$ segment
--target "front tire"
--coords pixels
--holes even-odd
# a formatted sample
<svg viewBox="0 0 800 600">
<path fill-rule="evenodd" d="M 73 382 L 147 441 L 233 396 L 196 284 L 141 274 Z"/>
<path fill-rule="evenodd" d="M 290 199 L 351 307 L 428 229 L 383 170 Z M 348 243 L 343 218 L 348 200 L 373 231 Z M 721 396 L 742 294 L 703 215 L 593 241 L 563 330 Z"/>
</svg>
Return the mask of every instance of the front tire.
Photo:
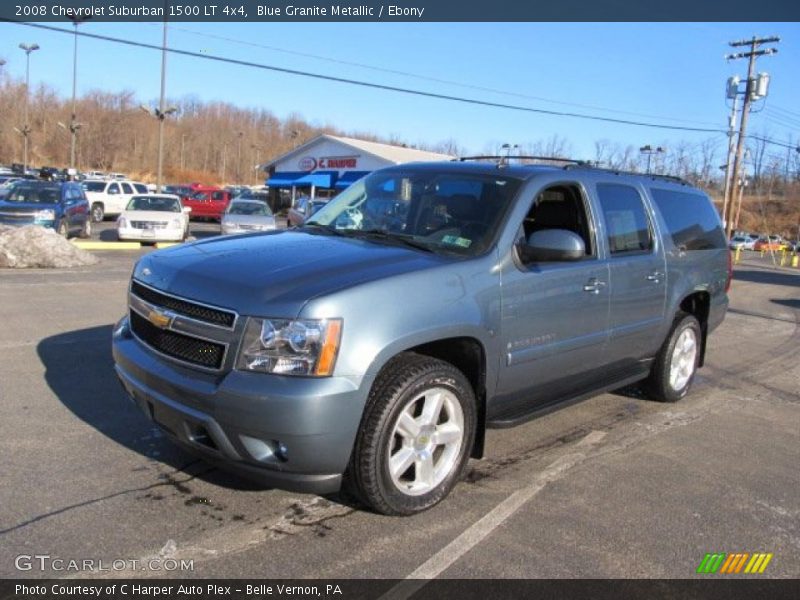
<svg viewBox="0 0 800 600">
<path fill-rule="evenodd" d="M 60 223 L 57 230 L 58 235 L 65 239 L 69 239 L 69 230 L 67 224 L 66 218 L 63 218 Z"/>
<path fill-rule="evenodd" d="M 426 510 L 444 499 L 459 480 L 468 460 L 475 436 L 476 404 L 474 392 L 466 377 L 450 363 L 409 352 L 396 358 L 386 366 L 373 385 L 358 434 L 347 477 L 357 496 L 378 512 L 389 515 L 410 515 Z"/>
<path fill-rule="evenodd" d="M 646 385 L 648 394 L 652 399 L 663 402 L 676 402 L 685 396 L 689 391 L 699 364 L 702 339 L 702 332 L 698 320 L 692 315 L 680 312 L 676 317 L 670 334 L 656 357 L 651 373 Z"/>
<path fill-rule="evenodd" d="M 91 208 L 91 218 L 93 222 L 98 223 L 103 221 L 105 214 L 103 205 L 99 203 L 95 203 Z"/>
<path fill-rule="evenodd" d="M 87 239 L 91 237 L 92 228 L 91 223 L 91 218 L 87 217 L 81 230 L 80 237 L 84 239 Z"/>
</svg>

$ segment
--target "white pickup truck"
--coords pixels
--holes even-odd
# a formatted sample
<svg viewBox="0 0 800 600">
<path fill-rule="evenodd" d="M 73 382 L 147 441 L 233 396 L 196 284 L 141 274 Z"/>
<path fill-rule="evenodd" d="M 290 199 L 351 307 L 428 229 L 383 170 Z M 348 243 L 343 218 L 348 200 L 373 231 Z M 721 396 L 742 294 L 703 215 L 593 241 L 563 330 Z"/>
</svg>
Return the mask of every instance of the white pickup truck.
<svg viewBox="0 0 800 600">
<path fill-rule="evenodd" d="M 133 195 L 140 194 L 145 194 L 149 191 L 145 184 L 128 181 L 106 180 L 87 180 L 82 183 L 91 208 L 92 222 L 101 222 L 105 216 L 116 216 L 122 213 Z"/>
</svg>

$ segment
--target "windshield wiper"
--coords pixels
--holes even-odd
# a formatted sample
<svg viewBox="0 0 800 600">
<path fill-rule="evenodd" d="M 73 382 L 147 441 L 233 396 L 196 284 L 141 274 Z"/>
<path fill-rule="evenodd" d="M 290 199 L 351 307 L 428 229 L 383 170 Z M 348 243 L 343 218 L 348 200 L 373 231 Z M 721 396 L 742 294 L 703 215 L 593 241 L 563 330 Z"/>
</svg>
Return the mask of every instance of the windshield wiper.
<svg viewBox="0 0 800 600">
<path fill-rule="evenodd" d="M 432 253 L 434 252 L 430 246 L 422 242 L 416 241 L 411 235 L 405 234 L 390 233 L 381 229 L 374 229 L 360 230 L 350 229 L 345 231 L 350 234 L 352 234 L 356 237 L 363 237 L 368 239 L 393 242 L 427 252 Z"/>
<path fill-rule="evenodd" d="M 339 236 L 344 236 L 343 232 L 330 225 L 324 225 L 320 223 L 314 222 L 310 222 L 308 223 L 304 223 L 297 228 L 301 230 L 308 229 L 319 231 L 322 233 Z"/>
</svg>

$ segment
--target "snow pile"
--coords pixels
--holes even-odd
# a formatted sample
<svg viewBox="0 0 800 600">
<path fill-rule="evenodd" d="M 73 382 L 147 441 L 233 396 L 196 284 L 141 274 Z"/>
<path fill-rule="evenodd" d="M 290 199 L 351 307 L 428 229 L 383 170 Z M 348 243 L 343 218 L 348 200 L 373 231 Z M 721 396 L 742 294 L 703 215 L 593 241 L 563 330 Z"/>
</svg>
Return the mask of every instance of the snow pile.
<svg viewBox="0 0 800 600">
<path fill-rule="evenodd" d="M 78 248 L 51 229 L 35 225 L 28 225 L 20 227 L 13 227 L 0 225 L 0 267 L 19 268 L 60 268 L 81 266 L 94 264 L 98 262 L 97 258 L 91 254 Z"/>
</svg>

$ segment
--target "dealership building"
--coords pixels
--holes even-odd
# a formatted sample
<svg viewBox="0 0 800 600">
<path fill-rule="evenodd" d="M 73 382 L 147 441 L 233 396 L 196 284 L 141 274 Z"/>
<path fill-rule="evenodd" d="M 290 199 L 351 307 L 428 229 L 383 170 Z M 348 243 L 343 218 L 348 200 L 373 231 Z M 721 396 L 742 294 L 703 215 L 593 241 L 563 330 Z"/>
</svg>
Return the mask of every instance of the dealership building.
<svg viewBox="0 0 800 600">
<path fill-rule="evenodd" d="M 267 175 L 266 185 L 270 187 L 271 203 L 278 204 L 278 196 L 283 189 L 284 194 L 290 193 L 293 202 L 296 195 L 321 196 L 330 196 L 346 188 L 360 178 L 377 169 L 410 162 L 453 160 L 453 156 L 404 147 L 344 137 L 323 134 L 268 163 L 259 166 Z"/>
</svg>

